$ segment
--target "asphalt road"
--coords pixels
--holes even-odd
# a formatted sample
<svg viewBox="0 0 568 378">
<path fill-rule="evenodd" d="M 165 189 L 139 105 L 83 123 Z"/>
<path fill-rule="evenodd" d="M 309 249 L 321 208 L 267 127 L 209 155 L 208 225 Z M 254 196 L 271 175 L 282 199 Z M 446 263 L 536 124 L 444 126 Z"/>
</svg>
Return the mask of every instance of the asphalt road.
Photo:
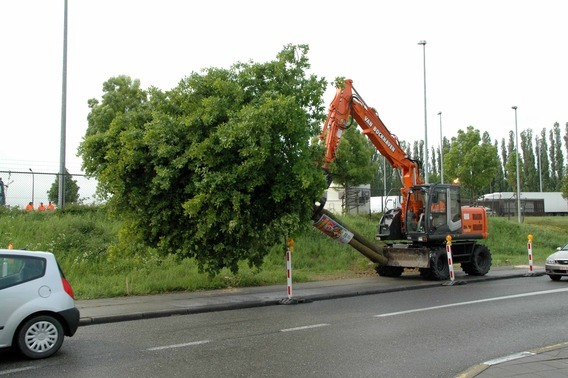
<svg viewBox="0 0 568 378">
<path fill-rule="evenodd" d="M 553 282 L 546 276 L 482 282 L 450 287 L 446 286 L 293 305 L 285 305 L 87 326 L 81 327 L 77 335 L 66 340 L 60 352 L 52 358 L 40 361 L 28 361 L 11 352 L 1 352 L 0 357 L 0 376 L 85 377 L 412 377 L 452 377 L 471 366 L 484 361 L 526 350 L 567 341 L 568 281 Z"/>
</svg>

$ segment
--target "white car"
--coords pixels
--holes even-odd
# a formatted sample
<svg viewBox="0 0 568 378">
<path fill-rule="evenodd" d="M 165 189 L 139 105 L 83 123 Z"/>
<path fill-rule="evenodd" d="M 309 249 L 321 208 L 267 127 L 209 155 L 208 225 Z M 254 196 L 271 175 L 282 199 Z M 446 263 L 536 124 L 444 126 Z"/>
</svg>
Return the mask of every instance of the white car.
<svg viewBox="0 0 568 378">
<path fill-rule="evenodd" d="M 0 249 L 0 348 L 14 347 L 27 357 L 33 359 L 47 358 L 59 350 L 63 342 L 65 336 L 73 336 L 78 328 L 80 315 L 79 310 L 75 307 L 73 290 L 63 274 L 53 254 L 48 252 L 40 252 Z"/>
<path fill-rule="evenodd" d="M 568 244 L 563 247 L 559 247 L 556 252 L 547 257 L 545 265 L 545 272 L 552 280 L 556 281 L 560 280 L 562 276 L 568 276 Z"/>
</svg>

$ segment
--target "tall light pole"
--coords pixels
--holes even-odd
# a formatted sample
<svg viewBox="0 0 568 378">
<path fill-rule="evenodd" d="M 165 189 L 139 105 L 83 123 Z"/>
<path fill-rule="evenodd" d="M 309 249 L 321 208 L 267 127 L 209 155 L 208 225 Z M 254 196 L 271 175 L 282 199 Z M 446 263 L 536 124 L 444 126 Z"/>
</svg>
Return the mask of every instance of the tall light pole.
<svg viewBox="0 0 568 378">
<path fill-rule="evenodd" d="M 61 123 L 60 152 L 60 166 L 59 175 L 58 198 L 58 207 L 62 209 L 65 204 L 65 185 L 66 163 L 65 159 L 66 149 L 66 108 L 67 86 L 67 37 L 68 23 L 67 19 L 68 15 L 68 1 L 64 0 L 64 25 L 63 48 L 63 58 L 62 91 Z"/>
<path fill-rule="evenodd" d="M 442 111 L 438 112 L 440 124 L 440 157 L 441 177 L 441 182 L 443 185 L 444 181 L 444 169 L 443 165 L 444 159 L 443 142 L 442 125 L 442 124 Z"/>
<path fill-rule="evenodd" d="M 541 156 L 542 142 L 541 140 L 537 138 L 537 150 L 538 160 L 539 180 L 539 191 L 542 192 L 542 177 L 541 160 Z"/>
<path fill-rule="evenodd" d="M 32 176 L 32 204 L 34 204 L 34 198 L 35 184 L 35 180 L 34 173 L 30 167 L 29 170 L 31 172 Z"/>
<path fill-rule="evenodd" d="M 517 207 L 518 223 L 521 223 L 521 219 L 520 190 L 520 183 L 519 160 L 518 142 L 517 119 L 517 106 L 512 106 L 513 111 L 514 109 L 515 117 L 515 131 L 516 145 L 515 149 L 516 153 L 516 169 L 517 191 Z"/>
<path fill-rule="evenodd" d="M 425 131 L 424 148 L 425 152 L 424 153 L 424 179 L 426 184 L 428 183 L 428 179 L 429 175 L 428 170 L 428 165 L 429 161 L 428 154 L 428 143 L 427 120 L 427 108 L 426 103 L 427 105 L 426 96 L 426 68 L 425 51 L 426 41 L 422 40 L 417 44 L 422 45 L 423 49 L 423 75 L 424 81 L 423 79 L 424 87 L 424 119 Z"/>
</svg>

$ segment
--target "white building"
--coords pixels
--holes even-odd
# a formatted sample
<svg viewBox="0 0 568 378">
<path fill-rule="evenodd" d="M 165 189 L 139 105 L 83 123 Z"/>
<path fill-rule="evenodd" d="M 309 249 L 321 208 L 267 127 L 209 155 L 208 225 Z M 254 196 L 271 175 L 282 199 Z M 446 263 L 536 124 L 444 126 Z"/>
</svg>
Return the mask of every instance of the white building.
<svg viewBox="0 0 568 378">
<path fill-rule="evenodd" d="M 520 196 L 521 208 L 521 212 L 526 215 L 544 216 L 545 215 L 568 215 L 568 200 L 563 198 L 561 192 L 521 192 Z M 517 201 L 516 192 L 499 192 L 483 195 L 478 201 L 480 205 L 490 208 L 498 215 L 502 216 L 513 215 L 517 214 Z"/>
<path fill-rule="evenodd" d="M 347 192 L 347 195 L 344 188 L 333 183 L 331 185 L 325 193 L 326 201 L 324 208 L 329 211 L 336 214 L 343 214 L 343 207 L 345 206 L 346 210 L 345 212 L 349 214 L 369 214 L 371 210 L 370 203 L 370 184 L 354 187 L 350 187 Z"/>
</svg>

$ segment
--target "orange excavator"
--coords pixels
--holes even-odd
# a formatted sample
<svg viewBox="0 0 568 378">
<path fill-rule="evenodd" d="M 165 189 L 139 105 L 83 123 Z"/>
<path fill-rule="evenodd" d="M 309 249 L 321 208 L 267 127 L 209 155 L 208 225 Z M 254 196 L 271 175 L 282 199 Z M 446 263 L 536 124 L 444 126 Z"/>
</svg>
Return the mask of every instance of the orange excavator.
<svg viewBox="0 0 568 378">
<path fill-rule="evenodd" d="M 405 268 L 419 269 L 421 276 L 431 279 L 446 279 L 450 276 L 445 247 L 447 237 L 451 235 L 453 262 L 460 263 L 463 271 L 470 275 L 485 275 L 491 267 L 491 254 L 488 248 L 477 241 L 488 237 L 488 220 L 484 207 L 461 206 L 460 186 L 452 184 L 434 184 L 424 183 L 420 176 L 422 165 L 420 161 L 411 159 L 401 147 L 398 140 L 381 121 L 376 110 L 368 106 L 353 86 L 352 80 L 346 80 L 337 89 L 335 96 L 329 107 L 328 115 L 320 136 L 327 150 L 323 167 L 331 184 L 332 178 L 326 168 L 333 161 L 344 130 L 354 122 L 361 128 L 362 132 L 393 167 L 399 170 L 402 183 L 400 207 L 384 211 L 378 227 L 377 239 L 380 244 L 367 240 L 355 232 L 340 224 L 331 213 L 323 209 L 323 199 L 314 212 L 314 226 L 340 242 L 348 243 L 375 263 L 377 272 L 382 276 L 397 277 L 403 273 Z"/>
</svg>

